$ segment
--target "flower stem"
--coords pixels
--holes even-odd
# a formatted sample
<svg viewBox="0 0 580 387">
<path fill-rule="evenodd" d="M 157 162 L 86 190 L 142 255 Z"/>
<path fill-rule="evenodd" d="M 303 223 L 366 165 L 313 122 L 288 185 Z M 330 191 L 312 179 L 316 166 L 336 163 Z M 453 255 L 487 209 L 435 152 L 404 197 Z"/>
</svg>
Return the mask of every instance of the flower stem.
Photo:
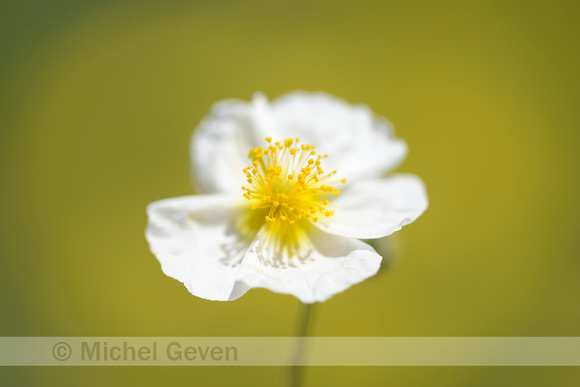
<svg viewBox="0 0 580 387">
<path fill-rule="evenodd" d="M 313 326 L 314 316 L 314 311 L 318 308 L 313 304 L 304 304 L 300 303 L 299 313 L 296 319 L 295 338 L 296 336 L 296 347 L 292 366 L 290 370 L 290 387 L 297 387 L 301 386 L 303 377 L 304 366 L 300 366 L 301 361 L 304 353 L 304 338 L 309 336 Z"/>
</svg>

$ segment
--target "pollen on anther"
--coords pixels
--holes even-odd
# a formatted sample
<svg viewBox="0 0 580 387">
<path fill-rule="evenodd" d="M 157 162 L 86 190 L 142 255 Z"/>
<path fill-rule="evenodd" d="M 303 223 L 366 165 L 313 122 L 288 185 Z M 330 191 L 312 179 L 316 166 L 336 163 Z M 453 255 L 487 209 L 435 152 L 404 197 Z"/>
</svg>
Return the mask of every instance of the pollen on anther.
<svg viewBox="0 0 580 387">
<path fill-rule="evenodd" d="M 337 172 L 325 173 L 321 166 L 321 159 L 327 155 L 316 155 L 313 145 L 305 144 L 299 144 L 299 138 L 292 139 L 288 138 L 282 141 L 272 142 L 272 137 L 266 137 L 267 146 L 254 148 L 249 155 L 252 164 L 243 170 L 250 186 L 242 186 L 243 196 L 250 201 L 249 205 L 250 209 L 264 209 L 268 215 L 263 214 L 266 223 L 273 223 L 278 220 L 279 225 L 274 227 L 290 227 L 293 223 L 302 226 L 304 219 L 316 223 L 322 216 L 329 217 L 334 213 L 325 208 L 329 203 L 324 196 L 341 193 L 334 186 L 328 185 L 340 182 L 344 183 L 346 179 L 338 180 L 328 178 Z"/>
</svg>

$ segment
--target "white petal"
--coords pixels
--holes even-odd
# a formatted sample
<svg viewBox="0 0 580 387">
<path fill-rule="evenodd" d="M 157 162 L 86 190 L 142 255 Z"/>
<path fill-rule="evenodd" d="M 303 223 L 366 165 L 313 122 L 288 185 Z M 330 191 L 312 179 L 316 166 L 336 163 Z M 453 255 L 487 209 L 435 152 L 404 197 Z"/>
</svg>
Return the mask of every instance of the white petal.
<svg viewBox="0 0 580 387">
<path fill-rule="evenodd" d="M 272 108 L 268 99 L 262 92 L 257 92 L 253 94 L 252 103 L 252 114 L 254 137 L 259 145 L 256 146 L 263 146 L 268 145 L 264 142 L 265 138 L 270 136 L 278 131 L 277 124 L 274 119 Z"/>
<path fill-rule="evenodd" d="M 358 181 L 342 191 L 331 204 L 335 213 L 331 217 L 322 219 L 315 225 L 328 233 L 357 238 L 375 239 L 389 235 L 418 218 L 428 208 L 428 200 L 424 185 L 418 177 L 408 174 L 396 174 L 386 179 Z"/>
<path fill-rule="evenodd" d="M 198 126 L 194 132 L 190 141 L 191 167 L 193 184 L 200 193 L 240 193 L 240 187 L 246 182 L 242 169 L 249 165 L 248 153 L 255 147 L 264 145 L 267 129 L 272 123 L 269 111 L 270 107 L 266 98 L 257 92 L 252 103 L 236 100 L 228 100 L 220 102 L 214 105 L 210 113 Z"/>
<path fill-rule="evenodd" d="M 246 252 L 254 235 L 245 238 L 237 231 L 236 222 L 242 210 L 238 205 L 237 199 L 220 195 L 203 195 L 173 198 L 154 202 L 147 207 L 149 223 L 145 232 L 152 251 L 158 259 L 165 274 L 182 282 L 193 295 L 211 300 L 227 300 L 234 299 L 244 294 L 250 288 L 235 284 L 239 263 Z"/>
<path fill-rule="evenodd" d="M 255 287 L 266 288 L 274 292 L 293 295 L 305 303 L 322 302 L 375 274 L 380 267 L 381 257 L 370 246 L 359 240 L 332 235 L 313 228 L 308 232 L 313 248 L 312 252 L 307 260 L 295 263 L 294 266 L 277 267 L 269 263 L 276 259 L 264 255 L 271 253 L 264 241 L 264 227 L 250 247 L 241 265 L 238 275 L 238 282 L 244 287 Z"/>
<path fill-rule="evenodd" d="M 276 99 L 273 103 L 272 110 L 278 131 L 275 138 L 290 138 L 299 137 L 303 142 L 315 145 L 319 154 L 329 154 L 325 161 L 324 170 L 338 170 L 338 176 L 353 180 L 379 176 L 399 165 L 406 155 L 407 147 L 404 141 L 393 137 L 392 127 L 386 119 L 377 116 L 365 105 L 352 105 L 342 100 L 324 93 L 293 92 Z"/>
<path fill-rule="evenodd" d="M 279 139 L 299 137 L 303 142 L 315 145 L 319 154 L 329 154 L 322 167 L 327 171 L 338 170 L 338 177 L 353 180 L 379 176 L 399 165 L 406 155 L 407 147 L 404 141 L 394 137 L 390 123 L 383 118 L 375 116 L 366 105 L 353 105 L 324 93 L 293 92 L 281 97 L 270 104 L 264 94 L 256 93 L 251 103 L 238 100 L 228 100 L 220 102 L 213 106 L 209 116 L 202 121 L 194 132 L 190 143 L 192 180 L 198 191 L 204 193 L 237 193 L 245 180 L 241 170 L 248 165 L 248 152 L 256 146 L 265 146 L 264 137 Z"/>
</svg>

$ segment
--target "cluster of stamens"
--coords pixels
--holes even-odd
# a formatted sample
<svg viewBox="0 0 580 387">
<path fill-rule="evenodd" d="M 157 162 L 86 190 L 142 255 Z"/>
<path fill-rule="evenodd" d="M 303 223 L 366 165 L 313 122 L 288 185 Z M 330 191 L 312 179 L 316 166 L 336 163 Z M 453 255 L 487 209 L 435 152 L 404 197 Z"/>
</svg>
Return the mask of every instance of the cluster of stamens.
<svg viewBox="0 0 580 387">
<path fill-rule="evenodd" d="M 269 146 L 254 148 L 249 155 L 253 165 L 243 169 L 249 185 L 241 188 L 246 192 L 242 195 L 251 201 L 250 208 L 254 210 L 262 209 L 266 213 L 265 221 L 271 223 L 282 222 L 288 224 L 293 224 L 303 219 L 317 222 L 320 217 L 330 217 L 334 212 L 328 209 L 328 195 L 337 195 L 341 192 L 329 184 L 346 183 L 345 179 L 339 180 L 335 177 L 337 170 L 326 174 L 321 166 L 321 160 L 327 157 L 326 155 L 317 155 L 313 145 L 299 144 L 299 139 L 287 139 L 282 142 L 273 142 L 269 136 L 266 140 Z"/>
</svg>

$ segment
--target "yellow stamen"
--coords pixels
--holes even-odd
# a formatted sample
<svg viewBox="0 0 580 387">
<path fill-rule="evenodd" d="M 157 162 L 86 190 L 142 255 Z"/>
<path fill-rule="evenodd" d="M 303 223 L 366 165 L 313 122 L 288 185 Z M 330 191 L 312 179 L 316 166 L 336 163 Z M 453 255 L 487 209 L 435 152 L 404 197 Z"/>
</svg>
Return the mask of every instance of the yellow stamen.
<svg viewBox="0 0 580 387">
<path fill-rule="evenodd" d="M 249 154 L 252 166 L 243 169 L 250 187 L 242 186 L 243 196 L 250 200 L 250 209 L 257 212 L 263 221 L 268 224 L 268 232 L 273 244 L 288 256 L 296 255 L 301 256 L 304 241 L 306 237 L 304 230 L 310 222 L 318 222 L 320 217 L 329 217 L 333 215 L 328 197 L 332 195 L 337 195 L 341 192 L 333 185 L 347 182 L 334 177 L 336 170 L 326 175 L 321 166 L 321 160 L 327 155 L 317 155 L 313 145 L 299 143 L 299 138 L 285 140 L 272 143 L 272 137 L 266 137 L 267 147 L 255 147 Z"/>
</svg>

